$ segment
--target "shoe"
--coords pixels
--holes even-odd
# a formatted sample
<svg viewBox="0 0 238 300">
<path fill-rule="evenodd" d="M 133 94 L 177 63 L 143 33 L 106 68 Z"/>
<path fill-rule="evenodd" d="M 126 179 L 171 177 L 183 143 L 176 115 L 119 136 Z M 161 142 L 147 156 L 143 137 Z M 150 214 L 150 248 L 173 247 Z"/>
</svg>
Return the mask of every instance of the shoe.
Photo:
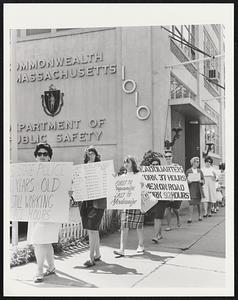
<svg viewBox="0 0 238 300">
<path fill-rule="evenodd" d="M 198 221 L 202 221 L 202 219 L 203 218 L 199 217 Z"/>
<path fill-rule="evenodd" d="M 204 214 L 203 217 L 208 217 L 208 214 Z"/>
<path fill-rule="evenodd" d="M 179 227 L 181 227 L 181 224 L 179 223 L 176 225 Z"/>
<path fill-rule="evenodd" d="M 165 228 L 165 231 L 170 231 L 171 229 L 172 228 L 169 227 Z"/>
<path fill-rule="evenodd" d="M 101 256 L 97 257 L 94 257 L 94 261 L 96 262 L 101 260 Z"/>
<path fill-rule="evenodd" d="M 44 278 L 46 276 L 52 275 L 57 273 L 56 272 L 55 268 L 50 271 L 49 269 L 47 270 L 45 270 L 47 271 L 43 273 Z"/>
<path fill-rule="evenodd" d="M 144 247 L 138 246 L 137 250 L 135 251 L 138 253 L 144 253 L 145 251 Z"/>
<path fill-rule="evenodd" d="M 187 223 L 192 223 L 192 220 L 187 220 Z"/>
<path fill-rule="evenodd" d="M 210 214 L 208 214 L 208 217 L 212 217 L 212 215 Z"/>
<path fill-rule="evenodd" d="M 85 262 L 84 265 L 84 266 L 88 268 L 89 267 L 91 267 L 95 265 L 95 262 L 90 260 L 89 260 Z"/>
<path fill-rule="evenodd" d="M 39 275 L 36 275 L 33 280 L 35 282 L 33 283 L 38 283 L 43 282 L 43 276 Z"/>
<path fill-rule="evenodd" d="M 151 240 L 155 243 L 158 243 L 159 240 L 163 238 L 162 234 L 161 236 L 160 234 L 158 238 L 154 238 Z"/>
<path fill-rule="evenodd" d="M 124 252 L 119 250 L 114 250 L 113 253 L 118 256 L 121 257 L 125 256 Z"/>
</svg>

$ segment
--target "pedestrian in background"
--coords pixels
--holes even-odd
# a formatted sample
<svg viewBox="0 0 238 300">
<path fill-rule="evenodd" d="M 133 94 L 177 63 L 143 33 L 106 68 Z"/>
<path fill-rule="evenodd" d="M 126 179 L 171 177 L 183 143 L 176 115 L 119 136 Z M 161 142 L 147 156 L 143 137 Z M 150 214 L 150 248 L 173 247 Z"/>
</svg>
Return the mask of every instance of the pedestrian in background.
<svg viewBox="0 0 238 300">
<path fill-rule="evenodd" d="M 207 156 L 204 161 L 205 161 L 205 166 L 202 170 L 205 179 L 205 183 L 203 187 L 204 191 L 205 198 L 202 199 L 202 200 L 204 207 L 204 213 L 203 217 L 211 217 L 212 215 L 212 207 L 216 202 L 216 188 L 215 184 L 216 180 L 216 173 L 213 167 L 212 168 L 213 160 L 210 156 Z"/>
<path fill-rule="evenodd" d="M 43 281 L 43 277 L 51 275 L 56 273 L 54 261 L 54 252 L 53 248 L 52 243 L 58 243 L 58 236 L 60 228 L 60 223 L 50 222 L 28 222 L 28 228 L 27 239 L 29 244 L 33 244 L 37 265 L 37 272 L 34 279 L 35 284 Z M 50 145 L 46 143 L 40 143 L 36 145 L 34 153 L 37 162 L 45 163 L 50 161 L 53 155 L 53 151 Z M 46 272 L 43 272 L 43 266 L 46 259 L 48 266 Z"/>
<path fill-rule="evenodd" d="M 167 228 L 164 230 L 169 231 L 171 230 L 170 224 L 171 220 L 171 211 L 173 210 L 174 214 L 175 213 L 177 221 L 177 226 L 179 227 L 181 226 L 180 222 L 179 211 L 182 201 L 177 201 L 169 200 L 168 198 L 166 212 L 167 224 Z M 173 163 L 173 158 L 172 151 L 166 151 L 165 153 L 165 157 L 167 165 L 169 166 L 178 165 Z"/>
<path fill-rule="evenodd" d="M 117 256 L 124 256 L 125 254 L 125 250 L 127 245 L 128 233 L 129 229 L 137 229 L 138 243 L 137 253 L 144 253 L 144 234 L 143 230 L 144 220 L 144 213 L 142 213 L 140 209 L 125 209 L 121 214 L 121 230 L 120 245 L 120 249 L 118 250 L 114 250 L 113 253 Z M 142 190 L 145 185 L 145 182 L 144 182 L 141 174 L 140 174 L 134 157 L 128 155 L 124 160 L 124 166 L 127 170 L 127 174 L 141 177 L 141 182 Z"/>
<path fill-rule="evenodd" d="M 204 178 L 203 173 L 198 167 L 199 167 L 199 157 L 193 157 L 190 161 L 191 167 L 186 171 L 186 175 L 188 183 L 190 193 L 189 210 L 189 218 L 186 223 L 192 223 L 193 210 L 194 206 L 197 206 L 199 218 L 197 219 L 202 222 L 201 211 L 201 199 L 205 197 L 204 196 L 202 185 L 203 186 L 205 182 Z M 189 174 L 198 174 L 200 175 L 197 181 L 190 181 L 189 178 Z"/>
<path fill-rule="evenodd" d="M 83 202 L 80 208 L 80 212 L 83 228 L 83 229 L 87 229 L 88 235 L 89 237 L 90 259 L 85 262 L 84 265 L 86 267 L 90 267 L 94 266 L 96 262 L 101 260 L 100 247 L 99 227 L 106 207 L 106 198 L 102 198 L 98 199 L 86 201 Z M 91 146 L 85 150 L 84 163 L 93 163 L 101 161 L 100 156 L 97 151 L 95 147 Z"/>
<path fill-rule="evenodd" d="M 219 167 L 220 172 L 218 176 L 218 181 L 222 195 L 222 201 L 221 206 L 224 207 L 225 205 L 225 163 L 221 163 L 220 162 Z"/>
</svg>

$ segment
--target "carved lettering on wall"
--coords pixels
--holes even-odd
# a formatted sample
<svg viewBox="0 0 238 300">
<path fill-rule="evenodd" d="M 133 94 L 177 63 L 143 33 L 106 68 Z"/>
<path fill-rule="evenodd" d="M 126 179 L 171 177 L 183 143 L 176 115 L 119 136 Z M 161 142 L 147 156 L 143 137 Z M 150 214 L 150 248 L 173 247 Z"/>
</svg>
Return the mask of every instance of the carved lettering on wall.
<svg viewBox="0 0 238 300">
<path fill-rule="evenodd" d="M 86 54 L 75 56 L 53 57 L 46 59 L 34 59 L 23 61 L 17 62 L 17 83 L 34 82 L 40 81 L 55 80 L 75 78 L 90 77 L 95 76 L 115 74 L 117 71 L 117 64 L 99 64 L 103 62 L 103 52 Z"/>
<path fill-rule="evenodd" d="M 106 119 L 103 118 L 99 119 L 92 119 L 87 121 L 86 124 L 82 124 L 82 120 L 73 120 L 53 121 L 30 123 L 18 123 L 17 126 L 18 146 L 34 144 L 41 142 L 50 142 L 47 139 L 48 135 L 53 136 L 54 141 L 50 141 L 57 145 L 61 145 L 69 143 L 74 144 L 79 144 L 85 142 L 101 141 L 103 134 L 103 127 L 105 123 Z"/>
</svg>

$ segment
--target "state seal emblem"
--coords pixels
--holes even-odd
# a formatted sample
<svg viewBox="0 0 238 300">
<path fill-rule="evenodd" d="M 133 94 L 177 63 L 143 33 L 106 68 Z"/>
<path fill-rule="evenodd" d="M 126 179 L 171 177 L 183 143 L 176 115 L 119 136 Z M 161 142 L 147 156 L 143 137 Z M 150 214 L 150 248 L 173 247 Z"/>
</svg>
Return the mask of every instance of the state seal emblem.
<svg viewBox="0 0 238 300">
<path fill-rule="evenodd" d="M 60 90 L 57 89 L 53 86 L 55 85 L 50 85 L 48 91 L 44 91 L 44 95 L 41 95 L 42 101 L 42 105 L 44 110 L 46 114 L 53 117 L 57 115 L 60 112 L 63 105 L 63 99 L 64 93 L 61 93 Z"/>
</svg>

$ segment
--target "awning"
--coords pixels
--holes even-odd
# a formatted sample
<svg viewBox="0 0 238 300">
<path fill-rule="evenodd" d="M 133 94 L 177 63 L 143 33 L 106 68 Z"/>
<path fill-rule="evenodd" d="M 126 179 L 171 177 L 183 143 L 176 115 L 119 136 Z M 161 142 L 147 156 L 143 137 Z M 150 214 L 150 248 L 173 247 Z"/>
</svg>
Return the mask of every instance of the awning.
<svg viewBox="0 0 238 300">
<path fill-rule="evenodd" d="M 193 122 L 202 125 L 215 125 L 217 124 L 216 120 L 193 100 L 189 98 L 182 98 L 180 99 L 171 99 L 169 100 L 169 104 L 175 111 L 179 112 L 185 116 L 187 121 Z"/>
</svg>

